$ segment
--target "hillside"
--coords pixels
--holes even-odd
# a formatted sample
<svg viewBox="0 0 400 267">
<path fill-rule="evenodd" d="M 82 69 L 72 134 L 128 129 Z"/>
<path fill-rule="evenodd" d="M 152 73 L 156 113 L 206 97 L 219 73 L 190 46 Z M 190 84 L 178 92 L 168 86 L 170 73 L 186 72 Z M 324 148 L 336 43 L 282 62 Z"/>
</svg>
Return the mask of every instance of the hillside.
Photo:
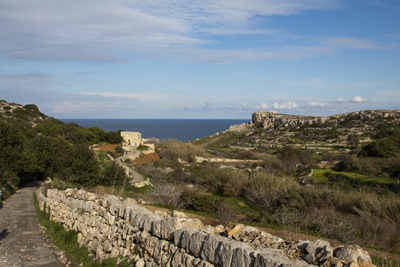
<svg viewBox="0 0 400 267">
<path fill-rule="evenodd" d="M 325 117 L 299 116 L 280 114 L 273 112 L 258 111 L 252 114 L 252 119 L 248 124 L 234 125 L 224 132 L 200 139 L 193 142 L 215 152 L 217 151 L 242 150 L 253 150 L 263 152 L 271 151 L 284 146 L 291 146 L 299 148 L 306 148 L 317 154 L 334 153 L 348 153 L 360 145 L 365 144 L 384 137 L 387 137 L 389 133 L 399 128 L 400 122 L 400 111 L 396 110 L 368 110 Z"/>
<path fill-rule="evenodd" d="M 47 116 L 39 111 L 38 107 L 34 104 L 30 104 L 23 106 L 19 104 L 14 103 L 10 103 L 4 100 L 0 100 L 0 114 L 3 118 L 7 119 L 12 120 L 25 126 L 25 127 L 32 128 L 39 124 L 43 123 L 43 122 L 51 120 L 52 118 Z"/>
</svg>

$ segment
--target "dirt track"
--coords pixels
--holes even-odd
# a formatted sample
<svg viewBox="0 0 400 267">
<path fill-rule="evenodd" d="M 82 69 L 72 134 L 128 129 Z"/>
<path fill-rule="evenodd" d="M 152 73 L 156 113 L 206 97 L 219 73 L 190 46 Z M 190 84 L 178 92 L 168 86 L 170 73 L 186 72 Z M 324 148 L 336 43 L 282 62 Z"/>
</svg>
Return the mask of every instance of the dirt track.
<svg viewBox="0 0 400 267">
<path fill-rule="evenodd" d="M 62 251 L 58 250 L 46 236 L 43 229 L 38 225 L 36 212 L 33 203 L 33 194 L 40 184 L 36 182 L 31 182 L 11 196 L 4 203 L 0 203 L 0 267 L 9 267 L 13 266 L 24 267 L 32 266 L 39 267 L 52 267 L 77 266 L 73 263 L 69 264 L 67 259 Z"/>
</svg>

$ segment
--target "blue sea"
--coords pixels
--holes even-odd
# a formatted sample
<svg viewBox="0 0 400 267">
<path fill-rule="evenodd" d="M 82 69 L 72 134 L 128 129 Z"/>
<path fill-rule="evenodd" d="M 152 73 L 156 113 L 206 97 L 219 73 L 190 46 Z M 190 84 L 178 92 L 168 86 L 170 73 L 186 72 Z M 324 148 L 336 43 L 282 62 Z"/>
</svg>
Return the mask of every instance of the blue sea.
<svg viewBox="0 0 400 267">
<path fill-rule="evenodd" d="M 237 119 L 59 119 L 66 123 L 73 122 L 85 127 L 98 127 L 107 132 L 111 131 L 115 132 L 119 130 L 130 131 L 136 131 L 141 133 L 143 138 L 155 137 L 161 140 L 172 139 L 176 139 L 185 142 L 208 136 L 228 129 L 231 125 L 247 123 L 251 120 Z"/>
</svg>

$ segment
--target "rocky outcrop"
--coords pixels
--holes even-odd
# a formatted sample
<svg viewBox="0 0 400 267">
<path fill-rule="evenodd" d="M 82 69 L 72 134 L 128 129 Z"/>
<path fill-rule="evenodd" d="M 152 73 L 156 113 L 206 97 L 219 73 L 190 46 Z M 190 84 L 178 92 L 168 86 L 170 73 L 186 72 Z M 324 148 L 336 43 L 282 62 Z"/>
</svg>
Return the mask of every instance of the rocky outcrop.
<svg viewBox="0 0 400 267">
<path fill-rule="evenodd" d="M 205 267 L 220 266 L 286 266 L 373 266 L 367 252 L 356 246 L 332 248 L 328 242 L 320 240 L 312 242 L 308 241 L 289 242 L 249 226 L 238 225 L 228 232 L 223 226 L 205 226 L 197 219 L 185 218 L 185 214 L 175 211 L 172 218 L 159 212 L 153 213 L 143 207 L 138 206 L 135 201 L 127 200 L 121 201 L 118 197 L 111 195 L 99 195 L 75 189 L 69 189 L 62 191 L 47 189 L 46 197 L 39 188 L 36 194 L 40 209 L 46 208 L 50 214 L 50 218 L 63 224 L 66 229 L 78 231 L 78 243 L 87 247 L 101 261 L 110 258 L 126 258 L 137 261 L 135 266 L 201 266 Z"/>
<path fill-rule="evenodd" d="M 343 114 L 339 114 L 325 117 L 305 116 L 292 115 L 278 114 L 274 111 L 272 112 L 268 112 L 261 110 L 252 114 L 252 124 L 260 123 L 263 128 L 277 128 L 281 126 L 294 126 L 311 125 L 314 123 L 320 123 L 331 122 L 336 124 L 349 119 L 367 119 L 371 120 L 391 117 L 392 118 L 400 118 L 400 110 L 370 110 L 360 111 Z"/>
</svg>

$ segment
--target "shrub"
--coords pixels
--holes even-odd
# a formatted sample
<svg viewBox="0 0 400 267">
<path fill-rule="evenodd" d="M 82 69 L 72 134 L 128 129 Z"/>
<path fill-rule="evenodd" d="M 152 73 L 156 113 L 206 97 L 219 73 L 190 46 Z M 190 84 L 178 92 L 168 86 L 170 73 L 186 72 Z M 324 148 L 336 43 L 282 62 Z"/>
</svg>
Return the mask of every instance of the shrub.
<svg viewBox="0 0 400 267">
<path fill-rule="evenodd" d="M 161 157 L 180 158 L 186 159 L 186 160 L 190 157 L 203 156 L 204 154 L 204 149 L 195 145 L 191 143 L 185 143 L 173 139 L 169 139 L 171 140 L 164 141 L 159 144 L 160 154 Z"/>
</svg>

